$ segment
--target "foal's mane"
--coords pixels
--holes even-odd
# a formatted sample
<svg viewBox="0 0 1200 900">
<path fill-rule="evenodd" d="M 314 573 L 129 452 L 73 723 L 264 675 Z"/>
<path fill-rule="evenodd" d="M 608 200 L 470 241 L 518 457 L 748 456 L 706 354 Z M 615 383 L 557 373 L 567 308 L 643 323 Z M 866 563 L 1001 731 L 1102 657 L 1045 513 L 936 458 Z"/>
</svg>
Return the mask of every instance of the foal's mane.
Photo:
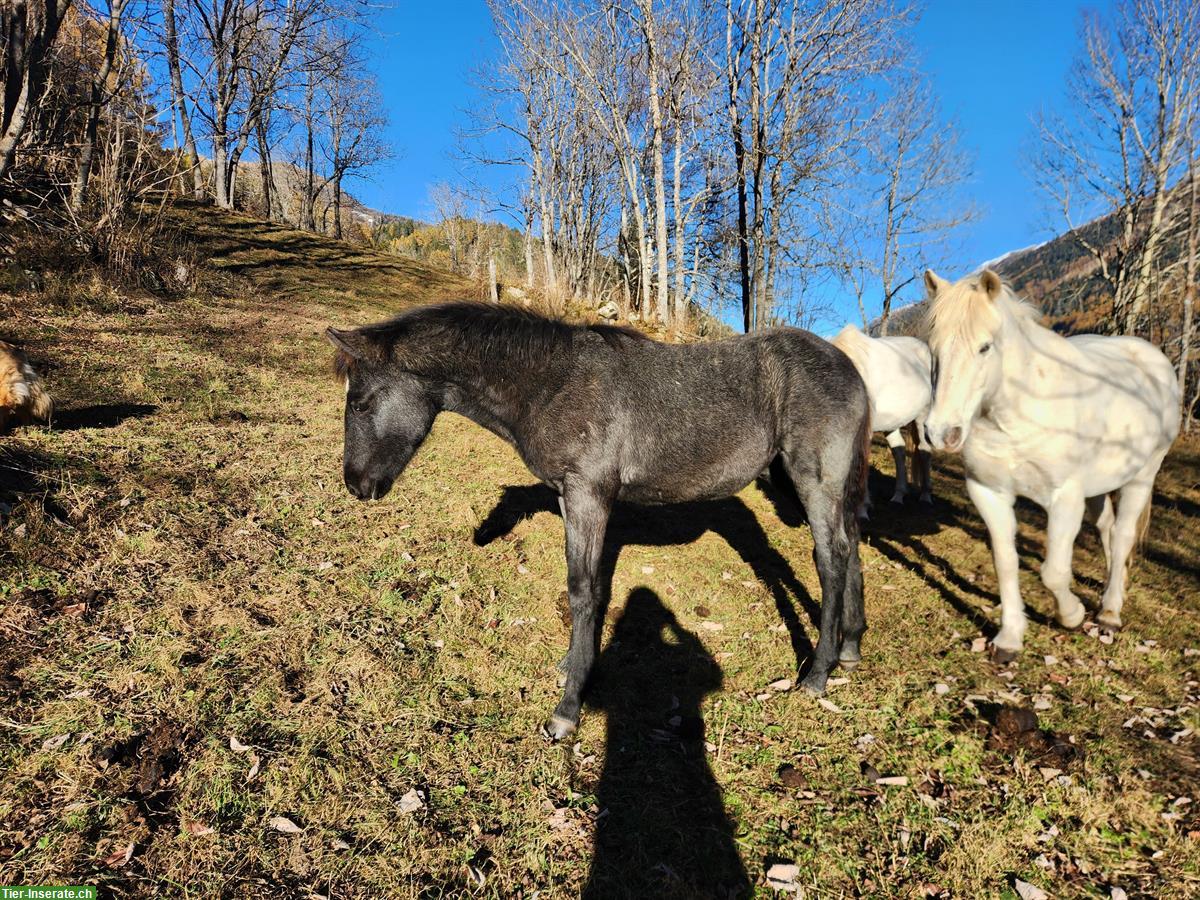
<svg viewBox="0 0 1200 900">
<path fill-rule="evenodd" d="M 980 273 L 965 278 L 938 292 L 930 302 L 927 317 L 929 344 L 933 349 L 955 339 L 977 344 L 993 336 L 1007 315 L 1020 323 L 1040 324 L 1041 313 L 1028 302 L 1018 297 L 1007 283 L 1002 283 L 999 295 L 994 299 L 989 298 Z"/>
<path fill-rule="evenodd" d="M 383 359 L 391 359 L 404 368 L 418 373 L 444 369 L 465 358 L 481 361 L 503 359 L 510 365 L 530 366 L 570 351 L 576 339 L 590 332 L 598 333 L 610 347 L 621 349 L 631 340 L 649 340 L 646 336 L 630 328 L 610 325 L 569 323 L 517 307 L 473 302 L 447 302 L 411 309 L 388 321 L 363 327 L 358 331 L 373 343 Z M 355 362 L 340 352 L 334 366 L 337 373 L 343 379 Z"/>
</svg>

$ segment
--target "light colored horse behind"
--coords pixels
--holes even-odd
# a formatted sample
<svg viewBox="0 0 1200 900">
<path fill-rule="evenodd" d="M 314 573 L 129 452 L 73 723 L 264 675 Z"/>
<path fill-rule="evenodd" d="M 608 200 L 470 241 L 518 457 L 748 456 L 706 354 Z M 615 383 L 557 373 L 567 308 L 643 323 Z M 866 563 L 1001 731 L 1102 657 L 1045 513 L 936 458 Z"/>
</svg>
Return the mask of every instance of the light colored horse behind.
<svg viewBox="0 0 1200 900">
<path fill-rule="evenodd" d="M 1039 503 L 1048 513 L 1046 550 L 1040 578 L 1057 600 L 1059 622 L 1070 629 L 1081 625 L 1086 610 L 1071 589 L 1073 545 L 1086 508 L 1099 529 L 1108 569 L 1098 621 L 1108 628 L 1120 627 L 1129 557 L 1148 520 L 1154 479 L 1180 427 L 1181 395 L 1172 366 L 1160 350 L 1139 338 L 1090 335 L 1064 338 L 1039 323 L 1037 311 L 1017 298 L 995 273 L 986 271 L 951 284 L 930 271 L 924 276 L 930 299 L 930 345 L 934 359 L 934 400 L 926 425 L 933 446 L 964 453 L 968 492 L 989 530 L 1000 591 L 1001 627 L 993 643 L 998 659 L 1009 659 L 1022 648 L 1026 619 L 1019 590 L 1014 503 L 1018 494 Z"/>
<path fill-rule="evenodd" d="M 925 436 L 925 418 L 931 402 L 931 355 L 928 346 L 917 338 L 902 336 L 873 338 L 852 325 L 846 325 L 831 341 L 850 358 L 865 383 L 871 404 L 871 427 L 873 431 L 884 432 L 896 465 L 896 481 L 891 503 L 903 504 L 908 491 L 906 456 L 906 433 L 916 458 L 916 481 L 920 489 L 920 501 L 932 504 L 930 472 L 931 448 Z M 868 502 L 864 501 L 859 517 L 865 518 Z"/>
</svg>

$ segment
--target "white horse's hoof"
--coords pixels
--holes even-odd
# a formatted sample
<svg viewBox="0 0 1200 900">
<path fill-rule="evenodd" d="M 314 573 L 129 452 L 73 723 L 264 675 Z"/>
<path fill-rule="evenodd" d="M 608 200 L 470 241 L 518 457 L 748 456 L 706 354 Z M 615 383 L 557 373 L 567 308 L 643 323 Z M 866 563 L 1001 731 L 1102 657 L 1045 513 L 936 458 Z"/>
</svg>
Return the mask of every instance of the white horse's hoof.
<svg viewBox="0 0 1200 900">
<path fill-rule="evenodd" d="M 993 662 L 998 665 L 1007 665 L 1015 660 L 1018 656 L 1020 652 L 1020 648 L 1014 649 L 1003 648 L 993 644 L 991 651 L 991 657 Z"/>
<path fill-rule="evenodd" d="M 560 741 L 570 736 L 576 729 L 576 723 L 557 715 L 552 715 L 542 726 L 540 730 L 543 736 L 555 742 Z"/>
<path fill-rule="evenodd" d="M 1061 627 L 1067 630 L 1077 630 L 1082 624 L 1086 615 L 1086 611 L 1082 604 L 1077 602 L 1075 608 L 1069 614 L 1059 613 L 1058 620 Z"/>
<path fill-rule="evenodd" d="M 1111 610 L 1103 609 L 1097 617 L 1098 624 L 1102 627 L 1114 631 L 1122 629 L 1122 622 L 1119 613 Z"/>
</svg>

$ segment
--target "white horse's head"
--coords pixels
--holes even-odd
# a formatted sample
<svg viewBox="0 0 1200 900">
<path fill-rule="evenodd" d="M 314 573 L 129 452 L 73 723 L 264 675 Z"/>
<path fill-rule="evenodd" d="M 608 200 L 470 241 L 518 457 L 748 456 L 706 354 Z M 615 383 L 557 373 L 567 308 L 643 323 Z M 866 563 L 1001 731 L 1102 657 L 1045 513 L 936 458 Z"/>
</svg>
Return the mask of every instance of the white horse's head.
<svg viewBox="0 0 1200 900">
<path fill-rule="evenodd" d="M 998 275 L 990 270 L 966 277 L 952 284 L 928 269 L 924 277 L 930 304 L 929 320 L 932 363 L 933 400 L 926 422 L 927 438 L 935 448 L 956 452 L 961 449 L 979 412 L 1000 382 L 1004 316 L 1000 305 L 1006 292 Z"/>
</svg>

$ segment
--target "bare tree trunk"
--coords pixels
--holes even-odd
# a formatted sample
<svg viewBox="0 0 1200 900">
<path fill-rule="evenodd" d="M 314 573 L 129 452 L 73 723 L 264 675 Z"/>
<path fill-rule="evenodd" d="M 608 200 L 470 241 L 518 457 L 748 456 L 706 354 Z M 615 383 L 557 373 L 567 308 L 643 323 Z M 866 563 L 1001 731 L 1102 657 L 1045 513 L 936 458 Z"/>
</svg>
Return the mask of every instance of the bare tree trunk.
<svg viewBox="0 0 1200 900">
<path fill-rule="evenodd" d="M 268 139 L 269 120 L 265 115 L 258 120 L 255 128 L 260 167 L 260 174 L 264 216 L 269 220 L 273 220 L 274 216 L 273 166 L 271 149 Z"/>
<path fill-rule="evenodd" d="M 335 173 L 333 180 L 333 203 L 334 227 L 334 235 L 336 239 L 343 240 L 342 208 L 342 190 L 341 185 L 342 177 L 340 173 Z"/>
<path fill-rule="evenodd" d="M 668 233 L 665 186 L 662 112 L 659 91 L 659 53 L 653 0 L 639 0 L 642 16 L 641 24 L 647 52 L 647 64 L 649 80 L 649 100 L 652 131 L 652 149 L 655 210 L 655 239 L 657 258 L 657 307 L 659 317 L 664 324 L 670 321 L 671 311 L 669 298 Z"/>
<path fill-rule="evenodd" d="M 498 304 L 499 300 L 495 251 L 493 247 L 489 255 L 488 271 L 489 289 L 489 298 L 493 304 Z"/>
<path fill-rule="evenodd" d="M 674 317 L 677 323 L 682 324 L 686 315 L 687 297 L 685 293 L 685 256 L 686 246 L 684 226 L 684 214 L 682 200 L 682 130 L 677 118 L 675 124 L 675 140 L 673 160 L 673 198 L 674 218 L 675 292 Z"/>
<path fill-rule="evenodd" d="M 746 164 L 745 141 L 738 101 L 741 87 L 740 65 L 741 48 L 735 51 L 733 45 L 733 13 L 732 0 L 726 0 L 726 74 L 729 100 L 728 106 L 734 154 L 737 208 L 737 232 L 739 275 L 744 332 L 752 331 L 752 311 L 747 203 Z"/>
<path fill-rule="evenodd" d="M 1194 303 L 1197 287 L 1197 254 L 1200 247 L 1200 213 L 1197 203 L 1198 199 L 1196 163 L 1194 148 L 1189 148 L 1188 176 L 1189 180 L 1189 192 L 1187 226 L 1187 243 L 1180 351 L 1178 363 L 1178 376 L 1181 397 L 1187 397 L 1187 381 L 1189 372 L 1193 331 Z M 1184 427 L 1189 434 L 1192 426 L 1192 406 L 1184 409 Z"/>
<path fill-rule="evenodd" d="M 182 131 L 184 151 L 193 185 L 193 196 L 198 199 L 202 196 L 204 187 L 202 174 L 183 87 L 181 66 L 178 45 L 174 0 L 162 0 L 162 5 L 167 62 L 173 107 L 179 118 Z"/>
<path fill-rule="evenodd" d="M 112 92 L 111 79 L 120 29 L 121 18 L 127 0 L 110 0 L 108 22 L 104 55 L 99 69 L 91 84 L 88 112 L 84 136 L 77 165 L 77 172 L 70 202 L 71 211 L 78 214 L 82 209 L 90 177 L 100 115 L 107 98 Z"/>
</svg>

